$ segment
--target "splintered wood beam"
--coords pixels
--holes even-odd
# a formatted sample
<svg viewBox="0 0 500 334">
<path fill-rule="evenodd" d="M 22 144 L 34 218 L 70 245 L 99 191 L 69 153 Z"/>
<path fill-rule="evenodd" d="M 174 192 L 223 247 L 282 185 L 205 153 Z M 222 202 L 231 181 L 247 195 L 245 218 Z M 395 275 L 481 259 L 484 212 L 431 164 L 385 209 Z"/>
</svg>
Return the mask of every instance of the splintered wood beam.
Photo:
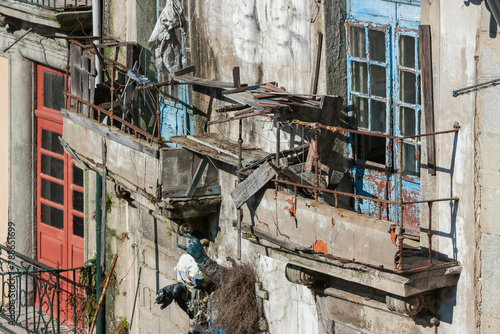
<svg viewBox="0 0 500 334">
<path fill-rule="evenodd" d="M 266 162 L 258 168 L 243 181 L 237 185 L 235 189 L 231 193 L 231 195 L 235 204 L 238 209 L 249 199 L 270 181 L 274 177 L 276 176 L 276 173 L 269 163 Z"/>
</svg>

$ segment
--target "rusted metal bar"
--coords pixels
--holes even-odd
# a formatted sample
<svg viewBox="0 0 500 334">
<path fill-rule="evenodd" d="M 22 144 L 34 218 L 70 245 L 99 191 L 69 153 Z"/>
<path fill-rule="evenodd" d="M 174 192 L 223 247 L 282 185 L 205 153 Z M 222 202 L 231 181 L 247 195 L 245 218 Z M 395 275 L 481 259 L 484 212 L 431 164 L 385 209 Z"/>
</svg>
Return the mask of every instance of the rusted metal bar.
<svg viewBox="0 0 500 334">
<path fill-rule="evenodd" d="M 399 228 L 399 234 L 398 238 L 399 244 L 399 256 L 398 269 L 401 270 L 403 269 L 403 242 L 404 238 L 403 231 L 403 212 L 402 185 L 402 178 L 403 172 L 402 159 L 403 139 L 399 138 L 397 141 L 398 149 L 398 182 L 398 210 L 399 214 L 396 215 L 397 225 Z"/>
<path fill-rule="evenodd" d="M 460 263 L 457 261 L 449 261 L 451 262 L 446 262 L 429 265 L 419 267 L 403 270 L 397 270 L 398 273 L 415 273 L 415 272 L 433 268 L 445 267 L 448 266 L 457 265 Z"/>
<path fill-rule="evenodd" d="M 176 85 L 174 86 L 181 85 L 189 85 L 190 83 L 185 82 L 181 82 L 174 80 L 170 81 L 167 81 L 154 83 L 154 82 L 141 86 L 137 86 L 136 89 L 138 90 L 142 90 L 146 89 L 155 88 L 166 86 L 171 86 Z"/>
<path fill-rule="evenodd" d="M 30 28 L 23 34 L 23 35 L 18 38 L 9 46 L 3 50 L 4 54 L 6 52 L 16 44 L 30 32 L 33 28 L 34 27 Z"/>
<path fill-rule="evenodd" d="M 427 136 L 443 134 L 458 132 L 461 127 L 457 124 L 454 125 L 453 129 L 449 130 L 435 132 L 429 133 L 410 136 L 399 137 L 391 135 L 371 132 L 367 131 L 352 129 L 341 128 L 341 127 L 328 126 L 318 123 L 314 123 L 301 121 L 297 120 L 293 120 L 292 123 L 312 127 L 317 127 L 329 130 L 335 132 L 339 131 L 351 133 L 371 136 L 384 138 L 395 139 L 402 139 L 417 138 Z"/>
<path fill-rule="evenodd" d="M 108 57 L 107 57 L 96 51 L 96 48 L 91 49 L 87 50 L 88 51 L 98 56 L 98 57 L 108 61 L 110 63 L 126 71 L 130 70 L 130 68 Z M 86 46 L 80 43 L 75 40 L 70 40 L 70 42 L 83 48 Z"/>
<path fill-rule="evenodd" d="M 335 204 L 336 209 L 338 206 L 338 194 L 334 194 Z"/>
<path fill-rule="evenodd" d="M 114 85 L 115 68 L 113 65 L 111 68 L 111 78 L 110 93 L 111 99 L 110 118 L 110 125 L 113 126 L 114 112 L 114 102 L 113 104 L 115 92 Z"/>
<path fill-rule="evenodd" d="M 318 173 L 319 167 L 318 169 L 319 155 L 319 150 L 318 139 L 320 130 L 317 126 L 314 130 L 314 135 L 317 147 L 315 152 L 314 153 L 315 173 L 315 183 L 314 181 L 315 188 L 314 192 L 315 196 L 315 201 L 319 200 L 318 199 L 318 195 L 319 181 Z"/>
<path fill-rule="evenodd" d="M 158 141 L 161 141 L 160 121 L 160 99 L 159 92 L 157 89 L 156 98 L 157 102 L 156 119 L 158 135 Z"/>
<path fill-rule="evenodd" d="M 94 330 L 97 317 L 97 315 L 104 299 L 105 294 L 107 289 L 109 285 L 110 279 L 113 274 L 114 268 L 115 267 L 118 255 L 116 254 L 115 254 L 110 270 L 108 273 L 105 284 L 102 291 L 100 299 L 95 312 L 94 318 L 93 320 L 90 328 L 89 333 L 92 334 Z"/>
<path fill-rule="evenodd" d="M 294 186 L 294 213 L 295 213 L 294 215 L 296 218 L 297 214 L 297 190 L 298 190 L 297 186 Z"/>
<path fill-rule="evenodd" d="M 237 260 L 241 259 L 241 223 L 242 225 L 241 218 L 241 213 L 242 213 L 241 209 L 237 209 L 237 234 L 238 232 L 237 241 Z M 239 122 L 239 128 L 238 149 L 238 170 L 239 172 L 242 168 L 242 148 L 243 144 L 242 133 L 242 119 L 240 119 Z M 238 173 L 237 176 L 238 183 L 242 182 L 241 181 L 241 173 Z"/>
<path fill-rule="evenodd" d="M 425 203 L 429 203 L 445 201 L 457 201 L 460 199 L 457 197 L 452 197 L 452 198 L 434 199 L 417 201 L 407 202 L 403 202 L 403 205 L 418 204 Z"/>
<path fill-rule="evenodd" d="M 310 186 L 305 184 L 301 184 L 283 180 L 276 180 L 275 183 L 286 184 L 286 185 L 295 186 L 299 187 L 313 190 L 317 189 L 318 191 L 323 192 L 334 194 L 336 194 L 340 196 L 344 196 L 359 199 L 364 199 L 376 202 L 378 202 L 386 204 L 392 204 L 396 205 L 398 203 L 395 201 L 386 200 L 375 198 L 367 197 L 365 196 L 348 193 L 332 190 L 318 187 Z"/>
<path fill-rule="evenodd" d="M 157 139 L 147 132 L 139 128 L 132 124 L 127 121 L 120 118 L 115 118 L 115 120 L 119 122 L 145 137 L 157 143 Z M 66 94 L 71 98 L 75 100 L 85 104 L 90 107 L 98 111 L 98 117 L 100 123 L 101 112 L 102 113 L 109 116 L 111 115 L 108 111 L 78 97 L 70 93 L 63 93 Z"/>
<path fill-rule="evenodd" d="M 432 264 L 432 235 L 433 237 L 432 228 L 432 206 L 433 202 L 429 202 L 428 205 L 429 212 L 428 217 L 429 215 L 428 230 L 427 234 L 428 238 L 428 248 L 429 256 L 428 261 L 431 266 Z"/>
<path fill-rule="evenodd" d="M 276 166 L 280 167 L 279 166 L 280 152 L 280 136 L 281 132 L 280 123 L 277 119 L 276 124 L 277 129 L 276 134 L 276 157 L 275 155 L 276 162 Z M 275 176 L 278 177 L 278 175 Z"/>
<path fill-rule="evenodd" d="M 382 207 L 382 203 L 378 202 L 377 204 L 377 208 L 378 212 L 377 215 L 379 220 L 381 219 Z"/>
</svg>

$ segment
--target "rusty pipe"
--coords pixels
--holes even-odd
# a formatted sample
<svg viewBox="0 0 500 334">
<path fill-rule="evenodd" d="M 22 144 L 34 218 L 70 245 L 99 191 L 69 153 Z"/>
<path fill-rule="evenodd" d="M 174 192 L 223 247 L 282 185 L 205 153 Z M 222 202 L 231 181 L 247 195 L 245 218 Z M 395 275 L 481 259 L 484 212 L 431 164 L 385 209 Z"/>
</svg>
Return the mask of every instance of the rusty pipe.
<svg viewBox="0 0 500 334">
<path fill-rule="evenodd" d="M 318 195 L 319 181 L 318 171 L 319 155 L 319 147 L 318 143 L 319 131 L 320 131 L 318 127 L 317 126 L 314 130 L 314 136 L 316 145 L 316 149 L 314 153 L 314 157 L 315 171 L 315 180 L 314 184 L 316 189 L 314 191 L 315 197 L 315 201 L 319 200 L 318 199 Z"/>
<path fill-rule="evenodd" d="M 433 202 L 429 202 L 428 204 L 429 214 L 428 230 L 427 234 L 428 238 L 428 245 L 429 257 L 428 261 L 431 266 L 432 264 L 432 235 L 433 237 L 432 228 L 432 208 Z"/>
</svg>

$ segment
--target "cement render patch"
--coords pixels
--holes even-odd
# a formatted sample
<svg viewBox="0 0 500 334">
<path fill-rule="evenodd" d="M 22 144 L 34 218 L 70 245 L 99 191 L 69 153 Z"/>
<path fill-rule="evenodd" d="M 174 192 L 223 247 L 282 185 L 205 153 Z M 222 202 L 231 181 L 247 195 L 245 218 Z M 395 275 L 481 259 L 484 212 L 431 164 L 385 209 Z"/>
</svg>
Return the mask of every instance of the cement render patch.
<svg viewBox="0 0 500 334">
<path fill-rule="evenodd" d="M 483 315 L 500 317 L 500 281 L 498 278 L 500 275 L 500 257 L 497 255 L 500 254 L 500 236 L 487 234 L 483 234 L 481 239 L 482 259 L 482 298 L 481 311 L 485 314 Z"/>
<path fill-rule="evenodd" d="M 500 328 L 500 317 L 495 317 L 484 314 L 481 317 L 481 333 L 484 334 L 489 334 L 498 333 Z"/>
</svg>

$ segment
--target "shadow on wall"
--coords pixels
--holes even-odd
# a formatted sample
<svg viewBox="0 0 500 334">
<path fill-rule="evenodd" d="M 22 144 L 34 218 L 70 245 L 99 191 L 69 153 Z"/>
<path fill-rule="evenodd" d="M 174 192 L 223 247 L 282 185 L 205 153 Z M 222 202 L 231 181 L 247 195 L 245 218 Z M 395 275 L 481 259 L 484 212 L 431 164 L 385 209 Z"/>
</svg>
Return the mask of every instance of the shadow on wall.
<svg viewBox="0 0 500 334">
<path fill-rule="evenodd" d="M 491 13 L 490 18 L 490 23 L 489 32 L 490 38 L 496 38 L 498 34 L 498 28 L 500 24 L 500 22 L 497 22 L 491 9 L 488 2 L 485 2 L 486 6 L 486 9 Z M 466 0 L 465 2 L 464 0 L 464 5 L 468 7 L 472 4 L 473 5 L 481 5 L 483 1 L 484 0 Z"/>
</svg>

